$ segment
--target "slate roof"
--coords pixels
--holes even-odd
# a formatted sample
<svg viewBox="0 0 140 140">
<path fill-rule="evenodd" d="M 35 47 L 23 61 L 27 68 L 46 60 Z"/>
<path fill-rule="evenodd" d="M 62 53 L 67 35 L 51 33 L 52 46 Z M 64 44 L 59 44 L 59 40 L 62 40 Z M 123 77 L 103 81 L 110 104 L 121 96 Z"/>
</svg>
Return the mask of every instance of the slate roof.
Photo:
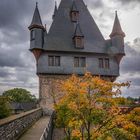
<svg viewBox="0 0 140 140">
<path fill-rule="evenodd" d="M 55 4 L 54 13 L 52 17 L 54 19 L 55 16 L 57 12 L 57 4 L 55 0 Z"/>
<path fill-rule="evenodd" d="M 79 22 L 81 30 L 84 36 L 84 44 L 85 48 L 81 50 L 75 48 L 74 44 L 72 40 L 76 27 L 76 23 L 73 23 L 70 18 L 70 12 L 73 4 L 73 0 L 62 0 L 60 4 L 57 12 L 54 19 L 47 36 L 46 35 L 45 42 L 43 48 L 44 50 L 51 51 L 57 51 L 76 52 L 89 52 L 102 53 L 106 53 L 105 46 L 105 40 L 102 35 L 95 22 L 88 10 L 87 7 L 83 1 L 84 0 L 75 0 L 75 3 L 77 8 L 79 12 Z"/>
<path fill-rule="evenodd" d="M 119 19 L 118 20 L 117 10 L 116 13 L 113 29 L 112 32 L 110 35 L 110 37 L 113 37 L 115 35 L 123 35 L 121 36 L 125 37 L 125 34 L 122 30 Z"/>
<path fill-rule="evenodd" d="M 16 110 L 22 110 L 26 111 L 36 108 L 37 104 L 36 106 L 36 103 L 32 102 L 20 103 L 16 102 L 12 102 L 11 104 L 10 102 L 11 108 L 11 109 Z"/>
<path fill-rule="evenodd" d="M 29 29 L 33 27 L 31 26 L 37 26 L 35 25 L 42 27 L 43 27 L 41 18 L 38 8 L 38 3 L 36 1 L 36 6 L 33 16 L 32 21 L 29 27 Z"/>
<path fill-rule="evenodd" d="M 84 34 L 83 34 L 79 23 L 77 23 L 74 35 L 74 37 L 77 36 L 84 37 Z"/>
<path fill-rule="evenodd" d="M 75 2 L 74 0 L 72 6 L 71 11 L 78 11 L 77 7 L 75 3 Z"/>
</svg>

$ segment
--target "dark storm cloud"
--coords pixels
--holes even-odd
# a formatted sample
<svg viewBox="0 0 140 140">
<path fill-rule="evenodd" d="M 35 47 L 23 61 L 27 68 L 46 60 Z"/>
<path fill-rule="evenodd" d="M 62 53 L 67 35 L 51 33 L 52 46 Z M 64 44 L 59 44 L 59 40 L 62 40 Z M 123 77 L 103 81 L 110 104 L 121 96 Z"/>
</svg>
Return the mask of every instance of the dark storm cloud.
<svg viewBox="0 0 140 140">
<path fill-rule="evenodd" d="M 116 0 L 119 1 L 124 4 L 133 3 L 140 3 L 140 0 Z"/>
<path fill-rule="evenodd" d="M 0 0 L 0 92 L 7 89 L 15 87 L 20 87 L 30 89 L 33 93 L 37 93 L 38 83 L 38 79 L 36 75 L 36 67 L 35 60 L 32 54 L 28 51 L 29 47 L 29 34 L 28 27 L 31 22 L 35 6 L 36 0 Z M 126 44 L 126 57 L 124 57 L 121 68 L 121 77 L 128 80 L 132 81 L 133 85 L 131 89 L 132 93 L 138 96 L 138 91 L 140 91 L 138 87 L 140 79 L 139 77 L 133 77 L 130 75 L 137 75 L 140 71 L 139 63 L 140 61 L 140 54 L 131 46 L 139 46 L 139 40 L 138 38 L 134 40 L 133 45 L 129 43 Z M 96 20 L 98 20 L 100 24 L 103 24 L 102 27 L 107 28 L 105 23 L 107 18 L 112 17 L 112 13 L 106 4 L 101 0 L 84 0 L 90 10 L 96 11 L 93 14 Z M 40 0 L 38 5 L 40 13 L 42 18 L 43 24 L 47 24 L 47 29 L 52 21 L 51 17 L 53 13 L 54 7 L 54 0 Z M 122 3 L 128 1 L 126 0 L 118 0 Z M 140 2 L 137 0 L 133 0 L 135 2 Z M 130 92 L 129 95 L 133 96 Z M 132 0 L 128 0 L 130 2 Z M 137 88 L 136 90 L 133 88 Z M 124 74 L 127 73 L 127 75 Z"/>
<path fill-rule="evenodd" d="M 91 0 L 87 0 L 89 1 L 85 1 L 85 2 L 89 8 L 93 9 L 94 7 L 94 9 L 101 8 L 105 5 L 104 4 L 102 0 L 93 0 L 95 1 Z"/>
<path fill-rule="evenodd" d="M 133 43 L 134 44 L 130 44 L 129 42 L 125 44 L 125 49 L 126 55 L 123 60 L 121 65 L 121 69 L 122 73 L 140 73 L 140 40 L 139 42 L 140 38 L 136 38 Z"/>
<path fill-rule="evenodd" d="M 125 8 L 127 10 L 131 10 L 132 8 L 140 6 L 140 0 L 113 0 L 115 2 L 113 3 L 117 3 L 115 4 L 119 3 L 121 7 L 122 5 L 124 9 Z M 111 1 L 113 1 L 111 0 L 109 0 Z"/>
<path fill-rule="evenodd" d="M 31 21 L 33 14 L 33 13 L 35 6 L 36 0 L 1 0 L 0 3 L 0 32 L 5 36 L 7 40 L 2 40 L 4 41 L 8 41 L 14 43 L 13 40 L 18 42 L 20 43 L 28 40 L 28 36 L 29 38 L 27 30 L 28 31 L 27 27 L 28 27 Z M 48 16 L 46 15 L 50 14 L 52 7 L 51 8 L 53 1 L 51 0 L 40 0 L 39 3 L 39 7 L 42 18 L 44 15 Z M 49 22 L 48 19 L 44 19 L 45 22 Z"/>
<path fill-rule="evenodd" d="M 123 82 L 127 81 L 131 81 L 131 85 L 129 89 L 127 89 L 123 90 L 123 95 L 127 97 L 127 96 L 138 97 L 140 96 L 140 38 L 135 38 L 137 39 L 134 39 L 133 43 L 127 42 L 125 45 L 125 51 L 126 55 L 123 59 L 120 66 L 120 71 L 121 73 L 119 78 L 118 76 L 118 81 L 122 81 Z"/>
</svg>

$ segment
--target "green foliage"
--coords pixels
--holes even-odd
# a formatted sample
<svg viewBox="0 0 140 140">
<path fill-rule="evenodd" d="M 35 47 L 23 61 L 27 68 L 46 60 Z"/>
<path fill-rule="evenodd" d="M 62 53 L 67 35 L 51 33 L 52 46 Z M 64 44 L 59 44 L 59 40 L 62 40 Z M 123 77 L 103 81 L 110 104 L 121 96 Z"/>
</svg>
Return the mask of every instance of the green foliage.
<svg viewBox="0 0 140 140">
<path fill-rule="evenodd" d="M 9 99 L 6 97 L 0 96 L 0 119 L 2 119 L 9 116 L 11 112 L 9 103 Z"/>
<path fill-rule="evenodd" d="M 30 92 L 25 89 L 19 88 L 15 88 L 4 92 L 3 95 L 4 96 L 9 97 L 10 100 L 14 102 L 34 102 L 38 100 L 36 98 L 35 95 L 31 95 Z"/>
</svg>

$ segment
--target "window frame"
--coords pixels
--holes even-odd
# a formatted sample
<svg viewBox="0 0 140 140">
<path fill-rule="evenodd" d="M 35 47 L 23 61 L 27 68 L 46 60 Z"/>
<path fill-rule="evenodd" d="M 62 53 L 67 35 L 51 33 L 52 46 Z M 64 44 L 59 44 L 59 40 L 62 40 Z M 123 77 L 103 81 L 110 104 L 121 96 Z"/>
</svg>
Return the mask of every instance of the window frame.
<svg viewBox="0 0 140 140">
<path fill-rule="evenodd" d="M 62 57 L 58 56 L 49 55 L 48 58 L 48 66 L 53 67 L 60 67 L 61 65 L 61 58 Z M 51 60 L 52 57 L 52 62 Z M 58 60 L 58 61 L 57 62 L 57 60 Z"/>
<path fill-rule="evenodd" d="M 73 22 L 77 22 L 79 18 L 79 12 L 77 11 L 71 11 L 71 21 Z"/>
<path fill-rule="evenodd" d="M 105 58 L 104 61 L 104 65 L 105 69 L 109 69 L 110 67 L 110 63 L 109 58 Z"/>
<path fill-rule="evenodd" d="M 98 60 L 99 68 L 102 68 L 100 69 L 104 68 L 104 59 L 103 58 L 99 58 Z"/>
<path fill-rule="evenodd" d="M 98 58 L 98 65 L 100 69 L 110 69 L 110 59 L 108 58 Z"/>
<path fill-rule="evenodd" d="M 85 68 L 86 66 L 86 57 L 74 57 L 74 67 L 77 68 Z M 77 58 L 77 63 L 76 61 Z"/>
</svg>

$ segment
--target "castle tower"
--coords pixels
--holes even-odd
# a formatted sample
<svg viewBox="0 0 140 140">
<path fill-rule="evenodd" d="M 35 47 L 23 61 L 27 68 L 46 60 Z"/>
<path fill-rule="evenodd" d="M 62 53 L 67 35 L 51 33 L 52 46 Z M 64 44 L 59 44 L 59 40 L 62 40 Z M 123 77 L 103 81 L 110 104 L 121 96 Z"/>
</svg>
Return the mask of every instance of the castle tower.
<svg viewBox="0 0 140 140">
<path fill-rule="evenodd" d="M 122 58 L 125 55 L 124 50 L 124 38 L 125 34 L 122 30 L 118 17 L 117 12 L 116 15 L 114 25 L 112 32 L 109 39 L 105 40 L 98 27 L 86 6 L 83 0 L 61 0 L 59 7 L 55 6 L 53 17 L 52 25 L 47 33 L 42 24 L 37 4 L 36 6 L 32 22 L 29 28 L 31 32 L 31 42 L 30 49 L 36 57 L 37 61 L 37 74 L 39 78 L 39 83 L 40 105 L 47 113 L 51 113 L 53 108 L 52 104 L 57 102 L 56 96 L 59 95 L 55 82 L 55 80 L 59 81 L 60 80 L 67 79 L 71 74 L 75 73 L 79 75 L 83 75 L 87 71 L 91 72 L 94 75 L 98 75 L 106 79 L 113 81 L 119 76 L 119 65 Z M 55 92 L 58 95 L 54 95 Z"/>
<path fill-rule="evenodd" d="M 43 49 L 44 39 L 44 35 L 45 29 L 42 24 L 42 22 L 38 8 L 38 3 L 36 3 L 36 5 L 32 21 L 29 27 L 28 27 L 30 31 L 30 50 L 34 55 L 36 59 L 36 61 L 37 63 L 40 56 Z"/>
<path fill-rule="evenodd" d="M 111 33 L 110 36 L 112 44 L 112 47 L 115 47 L 116 51 L 115 50 L 116 56 L 116 58 L 119 65 L 122 58 L 125 54 L 124 49 L 124 40 L 125 34 L 122 30 L 119 19 L 118 20 L 117 10 L 115 13 L 115 19 L 113 28 Z"/>
</svg>

